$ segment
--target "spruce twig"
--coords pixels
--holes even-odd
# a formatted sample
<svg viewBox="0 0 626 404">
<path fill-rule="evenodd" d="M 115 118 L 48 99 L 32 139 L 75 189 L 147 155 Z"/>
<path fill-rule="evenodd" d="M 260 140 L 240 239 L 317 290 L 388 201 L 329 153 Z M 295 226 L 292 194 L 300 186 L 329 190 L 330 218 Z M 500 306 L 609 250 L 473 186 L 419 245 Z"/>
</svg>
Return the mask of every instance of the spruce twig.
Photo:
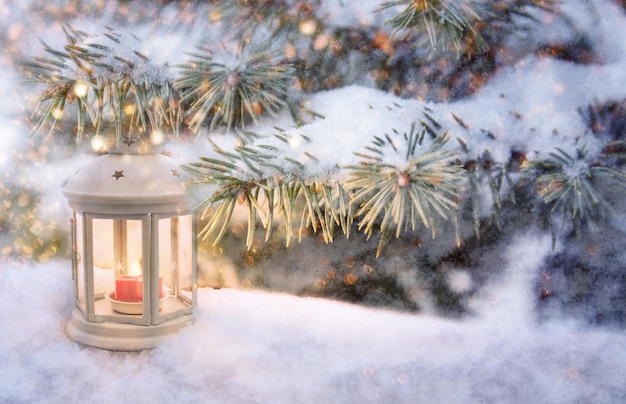
<svg viewBox="0 0 626 404">
<path fill-rule="evenodd" d="M 287 105 L 286 100 L 293 76 L 292 67 L 277 60 L 278 53 L 270 51 L 268 42 L 241 58 L 234 67 L 215 61 L 212 55 L 207 51 L 191 54 L 191 59 L 181 66 L 181 75 L 174 83 L 174 87 L 182 92 L 181 101 L 189 105 L 187 112 L 190 127 L 197 132 L 207 121 L 210 130 L 223 125 L 229 130 L 235 128 L 245 128 L 246 123 L 255 122 L 260 115 L 266 113 L 273 113 Z"/>
<path fill-rule="evenodd" d="M 68 26 L 63 26 L 67 42 L 61 51 L 54 49 L 42 41 L 43 49 L 50 57 L 37 57 L 23 65 L 31 74 L 32 80 L 46 85 L 45 89 L 30 105 L 33 115 L 39 118 L 32 132 L 36 134 L 48 129 L 49 135 L 54 132 L 57 122 L 65 118 L 64 113 L 68 106 L 76 103 L 75 142 L 80 143 L 87 128 L 96 136 L 107 122 L 108 116 L 112 114 L 116 141 L 120 142 L 124 134 L 152 131 L 178 133 L 180 122 L 180 110 L 171 84 L 167 79 L 166 67 L 154 64 L 144 55 L 129 47 L 134 43 L 139 44 L 138 39 L 131 36 L 126 37 L 110 28 L 101 35 L 91 35 Z M 148 71 L 157 72 L 155 76 L 148 76 Z"/>
<path fill-rule="evenodd" d="M 295 159 L 281 155 L 282 149 L 270 144 L 262 144 L 259 140 L 256 144 L 243 144 L 235 147 L 232 152 L 222 150 L 213 142 L 214 153 L 219 157 L 201 157 L 199 162 L 187 164 L 184 168 L 196 176 L 195 184 L 208 184 L 217 185 L 218 189 L 213 195 L 200 204 L 205 206 L 201 219 L 207 221 L 200 234 L 203 239 L 212 238 L 213 245 L 219 243 L 224 236 L 236 205 L 246 204 L 248 210 L 247 237 L 246 247 L 251 249 L 258 218 L 266 233 L 267 241 L 273 231 L 275 213 L 279 214 L 285 226 L 285 242 L 288 247 L 291 241 L 295 223 L 299 223 L 297 232 L 300 236 L 309 225 L 315 231 L 319 228 L 328 242 L 332 241 L 334 223 L 325 211 L 326 207 L 340 204 L 338 198 L 342 197 L 340 186 L 333 191 L 327 189 L 328 185 L 319 183 L 316 179 L 303 176 L 305 164 Z M 289 144 L 291 136 L 285 133 L 275 133 L 274 138 L 282 143 Z M 318 160 L 309 152 L 306 159 Z M 341 221 L 338 217 L 331 216 L 336 222 Z"/>
<path fill-rule="evenodd" d="M 349 166 L 350 176 L 346 184 L 346 189 L 351 192 L 351 203 L 359 207 L 354 215 L 361 218 L 358 227 L 371 237 L 376 226 L 380 229 L 381 235 L 377 255 L 381 253 L 383 247 L 393 234 L 397 238 L 406 229 L 416 230 L 420 225 L 430 229 L 433 237 L 437 234 L 436 217 L 447 219 L 447 212 L 454 211 L 457 207 L 457 198 L 463 173 L 462 167 L 449 163 L 455 152 L 443 149 L 449 139 L 446 133 L 438 135 L 425 150 L 415 148 L 427 132 L 426 123 L 422 122 L 418 132 L 413 124 L 410 132 L 404 134 L 405 143 L 402 151 L 379 137 L 372 142 L 384 157 L 381 159 L 365 155 L 358 166 Z M 395 154 L 404 152 L 404 166 L 399 166 L 385 162 L 385 152 L 390 146 Z"/>
<path fill-rule="evenodd" d="M 445 50 L 451 43 L 458 52 L 462 50 L 462 40 L 466 35 L 475 33 L 472 27 L 472 20 L 480 20 L 479 16 L 464 2 L 457 0 L 396 0 L 381 4 L 380 10 L 398 6 L 405 7 L 402 11 L 387 22 L 398 31 L 409 29 L 414 29 L 420 32 L 426 32 L 432 49 L 436 49 L 440 47 Z"/>
<path fill-rule="evenodd" d="M 550 153 L 549 158 L 541 161 L 532 162 L 527 166 L 536 176 L 535 182 L 538 195 L 544 203 L 550 206 L 552 212 L 561 214 L 563 226 L 569 222 L 576 233 L 582 231 L 583 226 L 588 225 L 593 231 L 598 230 L 608 217 L 607 213 L 613 210 L 606 196 L 607 188 L 614 187 L 621 190 L 626 189 L 626 172 L 618 169 L 590 163 L 586 159 L 586 153 L 582 150 L 577 150 L 577 156 L 573 156 L 558 147 L 555 152 Z M 601 186 L 603 182 L 610 185 L 609 187 Z"/>
</svg>

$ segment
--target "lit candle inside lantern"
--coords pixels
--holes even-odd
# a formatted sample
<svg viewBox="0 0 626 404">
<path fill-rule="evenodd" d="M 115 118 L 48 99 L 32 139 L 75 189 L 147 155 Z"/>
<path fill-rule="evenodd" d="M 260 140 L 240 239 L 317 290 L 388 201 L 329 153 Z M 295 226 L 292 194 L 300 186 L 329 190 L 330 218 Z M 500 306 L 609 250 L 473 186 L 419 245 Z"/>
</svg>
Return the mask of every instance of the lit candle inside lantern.
<svg viewBox="0 0 626 404">
<path fill-rule="evenodd" d="M 141 265 L 138 260 L 134 260 L 129 271 L 129 274 L 118 277 L 115 281 L 115 300 L 126 302 L 139 302 L 143 300 L 143 291 L 142 272 Z M 161 276 L 159 279 L 159 299 L 163 298 L 162 281 Z"/>
<path fill-rule="evenodd" d="M 127 275 L 118 276 L 115 280 L 115 300 L 127 302 L 138 302 L 142 301 L 142 288 L 141 267 L 138 260 L 136 258 L 132 263 Z"/>
</svg>

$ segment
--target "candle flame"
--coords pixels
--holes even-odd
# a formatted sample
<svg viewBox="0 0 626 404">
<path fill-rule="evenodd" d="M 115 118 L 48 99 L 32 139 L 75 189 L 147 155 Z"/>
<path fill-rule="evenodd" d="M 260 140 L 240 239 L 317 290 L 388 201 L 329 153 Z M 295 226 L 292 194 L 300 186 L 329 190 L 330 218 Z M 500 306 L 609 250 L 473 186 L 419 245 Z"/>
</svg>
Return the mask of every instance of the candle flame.
<svg viewBox="0 0 626 404">
<path fill-rule="evenodd" d="M 128 275 L 134 276 L 138 276 L 142 275 L 142 269 L 140 261 L 138 259 L 134 259 L 130 267 Z"/>
</svg>

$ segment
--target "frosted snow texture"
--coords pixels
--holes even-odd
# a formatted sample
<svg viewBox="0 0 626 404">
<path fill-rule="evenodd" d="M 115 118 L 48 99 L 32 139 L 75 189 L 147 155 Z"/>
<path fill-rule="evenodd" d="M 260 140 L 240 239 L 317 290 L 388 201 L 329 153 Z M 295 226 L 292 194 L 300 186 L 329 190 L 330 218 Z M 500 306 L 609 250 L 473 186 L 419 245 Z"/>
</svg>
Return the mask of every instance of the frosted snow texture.
<svg viewBox="0 0 626 404">
<path fill-rule="evenodd" d="M 532 318 L 531 277 L 548 249 L 545 237 L 530 233 L 515 240 L 506 254 L 509 262 L 502 279 L 486 288 L 473 303 L 478 315 L 459 322 L 426 315 L 412 315 L 324 300 L 257 291 L 200 289 L 196 323 L 153 350 L 136 353 L 107 352 L 78 345 L 67 337 L 63 330 L 73 303 L 68 261 L 53 262 L 40 267 L 16 266 L 0 270 L 0 302 L 3 324 L 0 330 L 0 396 L 5 403 L 48 402 L 174 402 L 233 403 L 268 402 L 407 403 L 432 402 L 465 403 L 487 402 L 614 403 L 624 399 L 623 375 L 626 370 L 626 335 L 617 331 L 587 328 L 556 320 L 539 325 Z"/>
</svg>

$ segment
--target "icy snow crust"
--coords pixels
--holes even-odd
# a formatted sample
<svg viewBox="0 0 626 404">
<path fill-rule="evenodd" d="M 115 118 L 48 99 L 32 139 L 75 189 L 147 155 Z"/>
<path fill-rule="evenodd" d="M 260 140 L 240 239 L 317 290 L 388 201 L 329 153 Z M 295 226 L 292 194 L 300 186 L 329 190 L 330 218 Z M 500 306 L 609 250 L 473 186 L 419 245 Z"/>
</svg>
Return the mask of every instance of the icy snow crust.
<svg viewBox="0 0 626 404">
<path fill-rule="evenodd" d="M 539 324 L 534 317 L 534 277 L 551 244 L 544 234 L 532 232 L 514 239 L 506 253 L 508 266 L 470 302 L 474 314 L 462 320 L 443 319 L 429 314 L 405 314 L 329 301 L 252 290 L 200 289 L 196 323 L 155 350 L 132 354 L 102 351 L 78 345 L 67 337 L 64 328 L 74 304 L 69 261 L 62 260 L 39 266 L 6 263 L 0 270 L 0 401 L 8 403 L 57 402 L 123 403 L 127 402 L 278 403 L 310 402 L 365 403 L 477 403 L 484 402 L 615 403 L 625 401 L 626 337 L 621 330 L 589 327 L 556 318 Z M 530 158 L 541 158 L 558 146 L 570 151 L 579 146 L 585 128 L 577 109 L 590 103 L 623 99 L 626 70 L 626 17 L 612 1 L 571 1 L 562 3 L 574 27 L 593 34 L 594 46 L 604 60 L 602 64 L 582 66 L 547 58 L 527 57 L 504 69 L 472 98 L 445 105 L 406 100 L 356 85 L 311 96 L 310 108 L 324 116 L 294 130 L 282 115 L 255 128 L 270 137 L 274 126 L 283 127 L 294 141 L 285 151 L 292 158 L 303 160 L 305 150 L 321 160 L 317 165 L 306 165 L 310 175 L 322 175 L 359 160 L 352 154 L 374 135 L 405 130 L 429 108 L 451 136 L 450 147 L 458 147 L 454 137 L 462 138 L 469 146 L 468 157 L 479 155 L 487 148 L 497 161 L 507 161 L 511 149 L 524 149 Z M 51 166 L 38 163 L 17 167 L 12 159 L 21 152 L 28 132 L 18 113 L 15 100 L 28 101 L 29 95 L 22 92 L 8 50 L 4 50 L 0 63 L 2 73 L 0 115 L 3 131 L 0 141 L 0 163 L 4 181 L 18 181 L 43 190 L 46 198 L 40 215 L 60 215 L 58 223 L 67 223 L 66 204 L 59 191 L 62 183 L 80 164 L 81 156 Z M 126 29 L 141 38 L 150 38 L 139 51 L 161 64 L 177 65 L 203 38 L 199 23 L 189 13 L 183 21 L 172 5 L 164 8 L 156 25 L 170 26 L 170 30 L 143 23 Z M 0 5 L 0 20 L 7 36 L 22 35 L 20 42 L 30 55 L 39 51 L 38 35 L 55 48 L 64 42 L 58 25 L 36 21 L 30 12 L 38 3 L 9 1 Z M 379 1 L 352 2 L 324 1 L 324 9 L 338 24 L 377 23 L 379 17 L 371 13 Z M 202 138 L 195 147 L 174 144 L 169 147 L 183 164 L 212 151 Z M 110 2 L 98 21 L 75 18 L 76 28 L 99 33 L 99 24 L 110 24 L 116 2 Z M 467 274 L 457 271 L 450 276 L 451 286 L 460 292 L 472 286 Z M 533 38 L 558 37 L 566 32 L 534 31 Z M 224 147 L 235 147 L 231 136 L 213 139 Z M 589 153 L 597 153 L 598 144 L 584 144 Z M 450 113 L 462 118 L 469 128 L 462 128 Z M 13 23 L 25 22 L 33 33 Z M 275 141 L 268 136 L 258 142 Z"/>
</svg>

